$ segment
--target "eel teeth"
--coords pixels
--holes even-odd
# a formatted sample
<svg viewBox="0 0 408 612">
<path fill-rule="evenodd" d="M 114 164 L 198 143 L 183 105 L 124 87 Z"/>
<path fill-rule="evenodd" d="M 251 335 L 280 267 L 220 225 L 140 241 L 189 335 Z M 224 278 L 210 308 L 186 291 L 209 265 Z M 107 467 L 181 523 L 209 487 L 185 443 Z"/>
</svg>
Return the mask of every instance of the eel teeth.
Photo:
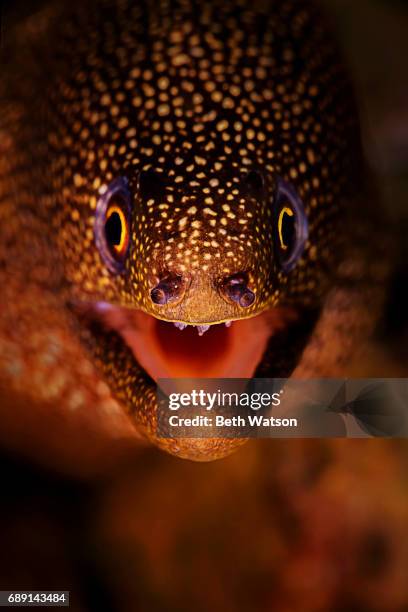
<svg viewBox="0 0 408 612">
<path fill-rule="evenodd" d="M 185 323 L 179 322 L 175 322 L 174 325 L 176 328 L 182 331 L 183 330 L 187 327 L 187 324 Z"/>
<path fill-rule="evenodd" d="M 196 326 L 199 336 L 201 336 L 206 332 L 208 331 L 211 326 L 212 325 L 200 325 Z M 178 329 L 182 331 L 183 330 L 188 326 L 188 324 L 180 322 L 173 322 L 174 326 Z M 228 328 L 232 325 L 232 321 L 228 321 L 224 323 L 227 328 Z"/>
</svg>

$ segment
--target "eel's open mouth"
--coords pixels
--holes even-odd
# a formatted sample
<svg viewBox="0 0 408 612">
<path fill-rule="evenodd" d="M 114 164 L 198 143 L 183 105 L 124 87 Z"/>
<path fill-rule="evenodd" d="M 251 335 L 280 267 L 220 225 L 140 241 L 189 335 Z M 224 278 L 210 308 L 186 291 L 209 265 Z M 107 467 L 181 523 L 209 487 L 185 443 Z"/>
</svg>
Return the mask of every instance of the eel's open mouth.
<svg viewBox="0 0 408 612">
<path fill-rule="evenodd" d="M 160 320 L 141 311 L 103 303 L 98 303 L 86 307 L 87 314 L 99 321 L 105 329 L 116 332 L 131 351 L 136 361 L 155 382 L 160 378 L 249 378 L 253 376 L 267 348 L 270 338 L 288 328 L 298 320 L 298 314 L 293 308 L 274 308 L 255 317 L 211 325 L 197 326 L 179 322 L 173 323 Z"/>
<path fill-rule="evenodd" d="M 317 320 L 318 311 L 290 307 L 272 308 L 254 317 L 210 325 L 206 332 L 193 326 L 163 321 L 138 310 L 99 302 L 75 305 L 74 310 L 78 318 L 83 339 L 94 358 L 94 362 L 109 385 L 113 394 L 121 402 L 140 432 L 145 434 L 156 445 L 177 456 L 198 461 L 206 461 L 224 457 L 242 443 L 244 439 L 207 438 L 203 439 L 175 438 L 162 438 L 157 435 L 156 384 L 159 378 L 219 378 L 288 377 L 295 367 Z"/>
</svg>

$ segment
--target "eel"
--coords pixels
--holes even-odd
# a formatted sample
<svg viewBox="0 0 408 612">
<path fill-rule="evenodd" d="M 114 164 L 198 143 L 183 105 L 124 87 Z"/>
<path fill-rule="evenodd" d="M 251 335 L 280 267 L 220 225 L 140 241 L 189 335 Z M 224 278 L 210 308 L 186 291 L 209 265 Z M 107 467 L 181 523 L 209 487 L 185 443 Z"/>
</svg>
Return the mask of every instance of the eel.
<svg viewBox="0 0 408 612">
<path fill-rule="evenodd" d="M 92 0 L 48 4 L 8 34 L 2 49 L 0 136 L 0 283 L 0 379 L 4 407 L 24 398 L 43 430 L 47 428 L 47 411 L 74 414 L 106 422 L 108 431 L 123 415 L 133 437 L 143 436 L 177 457 L 206 461 L 226 456 L 243 441 L 218 439 L 161 439 L 156 428 L 156 381 L 166 377 L 316 377 L 345 375 L 350 361 L 371 334 L 380 310 L 386 274 L 378 220 L 372 223 L 379 194 L 365 167 L 355 93 L 326 18 L 307 0 L 168 0 L 133 2 L 129 0 Z"/>
</svg>

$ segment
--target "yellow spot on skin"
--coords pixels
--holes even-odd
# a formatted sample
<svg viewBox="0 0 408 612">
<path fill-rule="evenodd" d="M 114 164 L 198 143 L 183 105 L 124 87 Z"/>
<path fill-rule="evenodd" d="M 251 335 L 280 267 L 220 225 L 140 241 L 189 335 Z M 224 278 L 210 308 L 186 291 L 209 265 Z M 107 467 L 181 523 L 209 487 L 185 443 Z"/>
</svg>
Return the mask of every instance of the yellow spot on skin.
<svg viewBox="0 0 408 612">
<path fill-rule="evenodd" d="M 316 160 L 315 155 L 313 150 L 309 148 L 307 151 L 307 158 L 310 164 L 315 164 Z"/>
<path fill-rule="evenodd" d="M 175 55 L 172 59 L 172 64 L 175 66 L 181 66 L 189 63 L 189 57 L 185 54 L 179 53 L 181 54 Z"/>
<path fill-rule="evenodd" d="M 161 104 L 160 106 L 159 104 L 157 111 L 160 117 L 161 116 L 165 116 L 169 114 L 170 112 L 170 108 L 168 104 Z"/>
<path fill-rule="evenodd" d="M 216 127 L 218 131 L 222 131 L 228 128 L 228 122 L 229 121 L 223 120 L 219 122 L 218 122 Z"/>
</svg>

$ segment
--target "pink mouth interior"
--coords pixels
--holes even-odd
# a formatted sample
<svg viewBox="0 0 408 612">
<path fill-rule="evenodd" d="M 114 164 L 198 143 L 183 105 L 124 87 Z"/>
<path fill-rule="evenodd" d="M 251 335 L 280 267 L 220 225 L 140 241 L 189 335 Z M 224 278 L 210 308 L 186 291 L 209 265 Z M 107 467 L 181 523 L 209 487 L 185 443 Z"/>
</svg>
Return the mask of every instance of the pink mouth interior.
<svg viewBox="0 0 408 612">
<path fill-rule="evenodd" d="M 172 323 L 164 322 L 144 313 L 114 306 L 109 306 L 98 313 L 106 326 L 118 332 L 133 353 L 137 361 L 155 381 L 160 378 L 250 378 L 254 373 L 261 359 L 271 335 L 285 326 L 288 321 L 294 317 L 293 311 L 286 309 L 276 309 L 249 319 L 234 321 L 228 329 L 224 324 L 213 325 L 203 336 L 199 336 L 194 325 L 182 330 L 177 329 Z"/>
</svg>

